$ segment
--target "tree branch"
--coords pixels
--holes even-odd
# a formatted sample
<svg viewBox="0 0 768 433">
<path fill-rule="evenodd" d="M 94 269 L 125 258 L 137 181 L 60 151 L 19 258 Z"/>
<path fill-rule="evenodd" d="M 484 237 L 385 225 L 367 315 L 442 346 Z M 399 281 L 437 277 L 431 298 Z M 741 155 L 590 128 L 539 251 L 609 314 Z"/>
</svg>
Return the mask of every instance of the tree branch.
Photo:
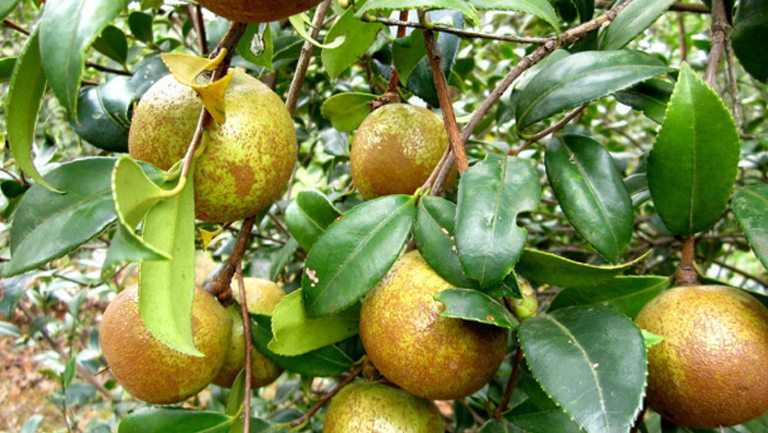
<svg viewBox="0 0 768 433">
<path fill-rule="evenodd" d="M 295 113 L 296 106 L 302 85 L 304 81 L 314 47 L 310 42 L 305 41 L 303 45 L 301 53 L 295 73 L 289 89 L 286 105 L 291 114 Z M 312 27 L 310 31 L 310 36 L 314 39 L 316 39 L 330 7 L 332 0 L 324 0 L 317 8 L 313 21 Z"/>
<path fill-rule="evenodd" d="M 495 40 L 517 43 L 538 44 L 543 44 L 547 42 L 548 38 L 523 37 L 507 35 L 497 35 L 456 28 L 440 24 L 436 24 L 433 26 L 429 26 L 431 30 L 455 35 L 464 38 L 475 38 Z M 425 30 L 427 26 L 418 22 L 411 22 L 404 19 L 392 19 L 381 17 L 374 17 L 375 21 L 386 25 L 390 25 L 420 29 Z"/>
</svg>

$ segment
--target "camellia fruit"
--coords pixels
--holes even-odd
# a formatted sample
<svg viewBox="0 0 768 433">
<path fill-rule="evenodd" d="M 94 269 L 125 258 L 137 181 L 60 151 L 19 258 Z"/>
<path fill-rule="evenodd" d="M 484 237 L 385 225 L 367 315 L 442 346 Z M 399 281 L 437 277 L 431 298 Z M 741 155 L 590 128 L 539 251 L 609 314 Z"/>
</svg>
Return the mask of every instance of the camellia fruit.
<svg viewBox="0 0 768 433">
<path fill-rule="evenodd" d="M 237 303 L 227 308 L 228 313 L 232 321 L 231 343 L 221 370 L 212 382 L 221 387 L 230 388 L 241 370 L 245 367 L 246 359 L 246 347 L 244 337 L 244 324 L 240 304 Z M 273 281 L 257 278 L 244 278 L 244 283 L 249 313 L 271 315 L 275 307 L 285 295 L 284 290 Z M 283 369 L 254 348 L 251 353 L 251 388 L 254 389 L 265 386 L 275 381 L 282 374 Z M 232 286 L 235 301 L 240 300 L 237 280 L 232 280 Z"/>
<path fill-rule="evenodd" d="M 214 13 L 231 21 L 250 23 L 258 23 L 276 21 L 308 10 L 321 2 L 321 0 L 198 0 L 199 4 Z"/>
<path fill-rule="evenodd" d="M 353 179 L 363 198 L 367 200 L 391 194 L 412 194 L 426 182 L 445 152 L 449 142 L 443 122 L 439 116 L 424 108 L 402 103 L 393 103 L 381 107 L 370 113 L 362 122 L 355 135 L 350 152 L 350 162 Z M 446 184 L 450 184 L 456 172 L 452 172 L 452 176 Z"/>
<path fill-rule="evenodd" d="M 296 160 L 297 144 L 293 121 L 283 102 L 272 90 L 255 78 L 240 70 L 236 70 L 225 92 L 226 121 L 223 125 L 211 120 L 202 140 L 202 154 L 196 158 L 194 168 L 195 210 L 197 219 L 213 222 L 231 222 L 255 215 L 273 203 L 281 195 L 289 180 Z M 168 75 L 153 85 L 142 97 L 134 113 L 129 135 L 129 152 L 133 158 L 148 162 L 165 171 L 184 157 L 195 131 L 202 105 L 193 89 L 179 83 L 173 76 Z"/>
<path fill-rule="evenodd" d="M 768 358 L 768 308 L 744 291 L 723 286 L 681 286 L 661 293 L 644 307 L 635 319 L 638 326 L 664 338 L 662 342 L 649 348 L 647 404 L 664 417 L 681 426 L 698 429 L 707 429 L 744 423 L 768 412 L 768 370 L 765 365 Z"/>
<path fill-rule="evenodd" d="M 99 330 L 101 348 L 112 373 L 125 390 L 138 399 L 153 404 L 170 404 L 182 401 L 196 394 L 206 387 L 219 372 L 230 342 L 231 324 L 226 311 L 213 296 L 200 289 L 195 289 L 192 313 L 192 324 L 195 347 L 206 356 L 200 358 L 176 351 L 158 340 L 149 332 L 141 318 L 138 305 L 138 286 L 133 286 L 123 290 L 109 305 L 103 315 Z"/>
<path fill-rule="evenodd" d="M 417 397 L 401 389 L 379 383 L 358 381 L 345 386 L 332 399 L 328 407 L 325 418 L 323 433 L 359 433 L 382 432 L 415 433 L 442 433 L 444 430 L 441 416 L 434 402 Z"/>
<path fill-rule="evenodd" d="M 455 318 L 440 317 L 445 305 L 433 299 L 437 292 L 454 287 L 441 278 L 426 262 L 417 251 L 412 251 L 399 258 L 386 275 L 363 301 L 360 319 L 360 335 L 369 360 L 389 380 L 414 395 L 431 400 L 457 399 L 473 394 L 490 381 L 504 359 L 506 351 L 507 329 Z"/>
</svg>

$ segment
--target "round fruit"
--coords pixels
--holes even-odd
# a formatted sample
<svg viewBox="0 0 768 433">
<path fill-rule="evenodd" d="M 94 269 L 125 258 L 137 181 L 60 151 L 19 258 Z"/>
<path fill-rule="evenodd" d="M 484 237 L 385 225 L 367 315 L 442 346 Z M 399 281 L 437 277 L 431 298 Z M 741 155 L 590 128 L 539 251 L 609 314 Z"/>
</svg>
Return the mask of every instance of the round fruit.
<svg viewBox="0 0 768 433">
<path fill-rule="evenodd" d="M 269 22 L 279 20 L 305 11 L 310 9 L 323 0 L 282 0 L 278 1 L 274 0 L 197 0 L 200 5 L 220 16 L 232 21 L 251 23 Z"/>
<path fill-rule="evenodd" d="M 225 93 L 226 123 L 220 124 L 211 120 L 201 143 L 202 153 L 195 161 L 194 174 L 196 217 L 201 220 L 215 222 L 229 222 L 243 219 L 256 214 L 267 207 L 279 197 L 289 180 L 295 163 L 297 144 L 294 126 L 289 112 L 278 96 L 258 80 L 236 69 Z M 202 105 L 193 89 L 179 83 L 171 74 L 156 83 L 144 94 L 135 110 L 129 135 L 129 151 L 133 158 L 149 162 L 166 171 L 184 156 L 194 134 Z"/>
<path fill-rule="evenodd" d="M 134 286 L 124 290 L 112 301 L 104 312 L 100 327 L 100 345 L 112 373 L 125 390 L 138 399 L 153 404 L 169 404 L 182 401 L 196 394 L 207 386 L 216 375 L 221 367 L 230 341 L 231 323 L 226 312 L 216 299 L 203 290 L 195 289 L 192 313 L 192 324 L 195 347 L 206 356 L 197 357 L 181 353 L 167 346 L 151 335 L 140 316 L 138 305 L 138 287 Z"/>
<path fill-rule="evenodd" d="M 502 328 L 470 321 L 439 316 L 445 307 L 442 303 L 433 299 L 438 292 L 453 287 L 430 268 L 418 251 L 412 251 L 398 259 L 387 274 L 364 300 L 361 308 L 360 331 L 363 345 L 372 363 L 386 378 L 414 395 L 431 400 L 445 400 L 462 398 L 477 391 L 490 381 L 505 357 L 507 336 L 507 331 Z"/>
<path fill-rule="evenodd" d="M 359 433 L 382 432 L 418 433 L 442 433 L 444 430 L 441 416 L 434 402 L 414 396 L 401 389 L 377 383 L 354 382 L 341 389 L 337 395 L 333 397 L 328 407 L 325 418 L 323 433 Z"/>
<path fill-rule="evenodd" d="M 697 429 L 708 429 L 739 424 L 748 421 L 768 412 L 768 371 L 765 367 L 768 356 L 768 309 L 755 298 L 743 291 L 723 286 L 682 286 L 664 292 L 652 300 L 641 310 L 636 319 L 637 326 L 664 337 L 662 342 L 648 349 L 648 380 L 647 401 L 649 406 L 666 418 L 679 425 Z"/>
<path fill-rule="evenodd" d="M 229 307 L 227 311 L 232 321 L 231 342 L 223 366 L 212 382 L 221 387 L 230 388 L 241 370 L 245 367 L 246 359 L 244 332 L 244 323 L 242 317 L 240 303 Z M 284 290 L 272 281 L 256 278 L 244 278 L 248 308 L 252 314 L 264 314 L 271 315 L 275 307 L 285 295 Z M 254 348 L 251 353 L 251 388 L 254 389 L 265 386 L 275 381 L 284 370 Z M 235 295 L 235 300 L 240 301 L 237 281 L 232 281 L 232 288 Z"/>
<path fill-rule="evenodd" d="M 367 200 L 390 194 L 412 194 L 425 183 L 440 160 L 449 144 L 448 138 L 443 122 L 439 116 L 424 108 L 402 103 L 395 103 L 382 106 L 368 115 L 357 130 L 350 152 L 350 162 L 353 179 L 363 198 Z M 451 184 L 453 174 L 447 183 Z"/>
</svg>

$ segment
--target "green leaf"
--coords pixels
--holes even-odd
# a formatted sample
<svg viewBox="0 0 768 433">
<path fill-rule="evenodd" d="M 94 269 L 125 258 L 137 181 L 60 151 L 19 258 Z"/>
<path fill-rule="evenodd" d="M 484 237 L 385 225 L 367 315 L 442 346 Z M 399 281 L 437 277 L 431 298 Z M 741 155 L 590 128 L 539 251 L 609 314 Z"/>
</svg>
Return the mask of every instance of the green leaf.
<svg viewBox="0 0 768 433">
<path fill-rule="evenodd" d="M 414 227 L 414 237 L 419 250 L 422 256 L 427 262 L 441 277 L 454 286 L 462 288 L 479 288 L 478 283 L 464 275 L 455 246 L 455 225 L 456 205 L 451 202 L 440 197 L 432 196 L 426 196 L 421 199 L 418 206 L 416 221 Z"/>
<path fill-rule="evenodd" d="M 271 322 L 272 326 L 273 338 L 268 345 L 269 350 L 279 355 L 291 356 L 300 355 L 344 340 L 359 333 L 359 308 L 351 307 L 336 315 L 314 319 L 307 318 L 305 314 L 304 301 L 301 288 L 288 295 L 280 301 L 274 309 Z"/>
<path fill-rule="evenodd" d="M 0 20 L 6 18 L 16 7 L 20 0 L 0 0 Z"/>
<path fill-rule="evenodd" d="M 302 283 L 307 317 L 312 318 L 327 316 L 343 310 L 353 304 L 373 288 L 396 260 L 410 233 L 415 217 L 415 198 L 404 195 L 391 195 L 369 201 L 357 206 L 345 214 L 340 221 L 333 223 L 317 241 L 308 255 L 302 279 Z"/>
<path fill-rule="evenodd" d="M 40 26 L 40 53 L 46 75 L 56 96 L 67 111 L 77 122 L 77 98 L 82 79 L 85 58 L 84 52 L 121 11 L 126 7 L 128 0 L 73 0 L 71 1 L 57 1 L 46 4 Z"/>
<path fill-rule="evenodd" d="M 569 307 L 552 313 L 533 317 L 521 323 L 518 336 L 529 367 L 544 390 L 588 433 L 624 433 L 628 432 L 641 408 L 644 394 L 646 370 L 646 350 L 641 333 L 631 320 L 621 314 L 598 307 Z"/>
<path fill-rule="evenodd" d="M 363 7 L 359 8 L 355 16 L 360 19 L 366 14 L 378 14 L 383 13 L 387 14 L 395 10 L 401 10 L 424 9 L 428 10 L 435 9 L 449 9 L 458 11 L 462 13 L 466 19 L 475 24 L 481 22 L 472 4 L 465 0 L 369 0 Z"/>
<path fill-rule="evenodd" d="M 527 433 L 582 433 L 583 431 L 563 410 L 550 400 L 551 404 L 544 407 L 542 407 L 529 398 L 513 408 L 512 410 L 504 415 L 504 418 Z"/>
<path fill-rule="evenodd" d="M 518 433 L 522 431 L 518 428 L 505 419 L 496 420 L 492 419 L 485 423 L 479 431 L 479 433 Z"/>
<path fill-rule="evenodd" d="M 12 76 L 13 70 L 17 61 L 17 58 L 13 57 L 8 58 L 0 59 L 0 84 L 9 82 Z"/>
<path fill-rule="evenodd" d="M 552 27 L 559 34 L 559 28 L 557 14 L 554 8 L 549 1 L 543 0 L 470 0 L 477 11 L 495 10 L 520 12 L 533 15 L 543 20 Z"/>
<path fill-rule="evenodd" d="M 647 165 L 648 186 L 658 213 L 667 228 L 675 235 L 690 236 L 706 229 L 719 219 L 727 205 L 736 179 L 740 150 L 740 141 L 734 120 L 718 95 L 709 87 L 684 62 L 663 124 L 648 158 Z"/>
<path fill-rule="evenodd" d="M 733 195 L 732 206 L 736 220 L 749 245 L 764 267 L 768 269 L 768 185 L 764 184 L 759 184 L 746 187 L 737 188 Z"/>
<path fill-rule="evenodd" d="M 317 240 L 334 221 L 341 216 L 341 212 L 335 208 L 328 198 L 322 192 L 315 190 L 304 190 L 299 193 L 296 198 L 286 209 L 285 223 L 293 236 L 306 251 L 310 251 L 312 247 Z"/>
<path fill-rule="evenodd" d="M 38 184 L 31 187 L 21 199 L 15 212 L 10 234 L 12 260 L 4 265 L 1 272 L 4 277 L 17 275 L 40 266 L 73 251 L 106 229 L 116 218 L 111 193 L 111 175 L 115 162 L 115 158 L 86 158 L 61 164 L 45 176 L 46 182 L 67 193 L 61 194 L 51 192 Z"/>
<path fill-rule="evenodd" d="M 535 76 L 521 93 L 516 107 L 517 133 L 521 134 L 528 127 L 539 121 L 561 112 L 614 93 L 646 80 L 673 71 L 655 56 L 638 51 L 622 50 L 620 51 L 585 51 L 568 56 L 551 63 Z"/>
<path fill-rule="evenodd" d="M 637 36 L 641 34 L 663 14 L 675 0 L 638 0 L 632 2 L 619 12 L 615 19 L 612 21 L 602 34 L 599 46 L 599 50 L 618 50 L 625 46 Z"/>
<path fill-rule="evenodd" d="M 152 15 L 139 11 L 132 11 L 128 18 L 128 22 L 131 32 L 136 38 L 138 40 L 147 44 L 152 44 L 154 41 L 152 25 L 153 17 Z"/>
<path fill-rule="evenodd" d="M 641 329 L 641 333 L 643 337 L 646 348 L 649 348 L 657 344 L 658 344 L 664 340 L 664 336 L 657 335 L 643 329 Z"/>
<path fill-rule="evenodd" d="M 671 286 L 672 282 L 670 278 L 657 276 L 619 276 L 593 286 L 579 287 L 571 287 L 561 290 L 552 301 L 548 308 L 549 312 L 566 307 L 579 305 L 583 306 L 588 305 L 603 306 L 617 311 L 631 318 L 635 317 L 646 303 Z"/>
<path fill-rule="evenodd" d="M 4 293 L 0 298 L 0 315 L 10 319 L 13 315 L 13 312 L 19 302 L 26 292 L 28 285 L 33 278 L 38 276 L 40 274 L 28 273 L 16 277 L 4 278 L 0 281 L 0 292 Z"/>
<path fill-rule="evenodd" d="M 44 419 L 43 415 L 37 414 L 38 415 L 33 415 L 28 418 L 24 423 L 19 433 L 34 433 L 38 432 L 38 431 L 41 426 Z"/>
<path fill-rule="evenodd" d="M 295 253 L 300 246 L 298 241 L 294 237 L 290 237 L 285 244 L 273 257 L 270 267 L 269 279 L 273 281 L 277 281 L 280 275 L 284 272 L 286 267 L 291 261 Z"/>
<path fill-rule="evenodd" d="M 76 368 L 76 357 L 72 356 L 66 364 L 62 377 L 62 384 L 65 388 L 70 385 L 75 376 Z"/>
<path fill-rule="evenodd" d="M 96 50 L 122 65 L 127 64 L 128 52 L 128 42 L 125 33 L 120 29 L 112 25 L 109 25 L 104 29 L 99 37 L 94 41 L 92 45 Z"/>
<path fill-rule="evenodd" d="M 605 258 L 612 263 L 619 262 L 631 239 L 634 226 L 634 211 L 630 195 L 619 171 L 607 150 L 597 142 L 589 137 L 572 134 L 564 134 L 552 140 L 546 150 L 546 168 L 549 182 L 567 218 L 581 236 L 588 242 Z"/>
<path fill-rule="evenodd" d="M 227 433 L 230 425 L 234 422 L 234 418 L 219 412 L 205 411 L 190 409 L 163 407 L 145 407 L 129 413 L 119 422 L 117 433 Z"/>
<path fill-rule="evenodd" d="M 754 78 L 764 83 L 768 82 L 768 58 L 764 55 L 764 47 L 762 43 L 768 36 L 768 11 L 765 0 L 740 0 L 733 25 L 734 29 L 729 35 L 732 43 L 734 52 L 745 70 Z"/>
<path fill-rule="evenodd" d="M 62 192 L 56 190 L 45 181 L 34 166 L 31 148 L 34 142 L 35 128 L 42 98 L 47 83 L 39 49 L 39 25 L 33 31 L 25 43 L 19 56 L 15 63 L 6 99 L 5 117 L 7 130 L 7 138 L 13 158 L 20 169 L 37 183 L 54 192 Z"/>
<path fill-rule="evenodd" d="M 21 331 L 17 326 L 10 322 L 0 321 L 0 336 L 4 336 L 13 338 L 17 338 L 22 337 Z"/>
<path fill-rule="evenodd" d="M 148 212 L 143 224 L 142 238 L 144 242 L 154 246 L 169 256 L 170 260 L 145 260 L 139 263 L 139 309 L 143 322 L 154 337 L 168 346 L 183 353 L 195 356 L 205 356 L 195 348 L 192 330 L 192 309 L 195 286 L 195 241 L 193 169 L 190 169 L 186 184 L 179 194 L 161 201 L 154 205 Z"/>
<path fill-rule="evenodd" d="M 448 289 L 442 291 L 435 295 L 435 299 L 445 304 L 445 310 L 441 312 L 440 316 L 455 318 L 487 324 L 493 325 L 514 330 L 518 328 L 519 322 L 502 303 L 486 294 L 476 290 L 468 289 Z"/>
<path fill-rule="evenodd" d="M 263 24 L 264 30 L 261 36 L 256 34 L 261 25 L 249 24 L 247 28 L 246 32 L 240 40 L 237 46 L 236 51 L 243 59 L 255 65 L 263 67 L 273 71 L 272 61 L 272 57 L 274 49 L 270 27 L 268 24 Z M 258 37 L 260 44 L 260 54 L 256 55 L 251 51 L 252 41 L 254 37 Z"/>
<path fill-rule="evenodd" d="M 541 192 L 538 174 L 531 161 L 514 157 L 489 154 L 486 159 L 474 165 L 464 172 L 459 187 L 456 220 L 456 244 L 460 261 L 466 275 L 478 281 L 482 289 L 489 289 L 501 283 L 520 258 L 527 238 L 527 230 L 516 225 L 518 213 L 538 210 Z"/>
<path fill-rule="evenodd" d="M 306 41 L 319 48 L 324 49 L 333 49 L 341 46 L 346 39 L 344 35 L 339 36 L 330 42 L 322 44 L 315 40 L 307 31 L 306 25 L 312 25 L 306 14 L 302 13 L 303 14 L 297 14 L 289 17 L 289 21 L 298 34 Z"/>
<path fill-rule="evenodd" d="M 332 96 L 325 101 L 321 108 L 321 114 L 332 122 L 333 127 L 338 130 L 344 132 L 351 132 L 357 129 L 364 119 L 371 112 L 368 103 L 378 97 L 375 95 L 364 93 L 348 92 L 350 93 L 343 93 Z"/>
<path fill-rule="evenodd" d="M 668 102 L 675 86 L 669 81 L 657 78 L 653 78 L 623 91 L 617 92 L 614 96 L 620 102 L 642 112 L 649 118 L 658 124 L 662 124 L 666 111 Z"/>
<path fill-rule="evenodd" d="M 328 32 L 323 43 L 327 44 L 340 36 L 345 36 L 344 42 L 340 46 L 330 49 L 324 49 L 321 54 L 323 66 L 331 78 L 335 79 L 362 55 L 366 52 L 375 41 L 379 31 L 385 28 L 383 24 L 361 21 L 355 17 L 355 8 L 349 8 L 341 15 Z M 357 1 L 355 6 L 359 6 L 365 2 Z"/>
<path fill-rule="evenodd" d="M 631 262 L 614 266 L 596 266 L 578 262 L 545 252 L 531 249 L 525 249 L 520 260 L 514 270 L 527 279 L 542 284 L 549 284 L 564 287 L 573 287 L 594 285 L 612 278 L 645 259 L 651 253 L 652 249 Z"/>
<path fill-rule="evenodd" d="M 129 80 L 124 77 L 117 77 L 100 86 L 81 89 L 78 99 L 78 123 L 70 118 L 70 124 L 78 135 L 89 143 L 99 148 L 113 152 L 128 152 L 128 134 L 130 123 L 127 118 L 127 112 L 137 99 L 134 94 Z"/>
<path fill-rule="evenodd" d="M 243 403 L 245 395 L 245 375 L 246 377 L 245 369 L 242 369 L 231 386 L 230 393 L 225 410 L 226 415 L 234 417 L 239 417 L 239 415 L 243 409 Z"/>
</svg>

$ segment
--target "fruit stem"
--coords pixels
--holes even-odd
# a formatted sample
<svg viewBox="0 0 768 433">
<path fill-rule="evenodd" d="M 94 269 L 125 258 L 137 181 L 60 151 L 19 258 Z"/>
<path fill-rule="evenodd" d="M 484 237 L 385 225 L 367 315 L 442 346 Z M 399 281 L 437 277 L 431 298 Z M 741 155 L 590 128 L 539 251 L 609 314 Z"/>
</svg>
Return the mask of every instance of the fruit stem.
<svg viewBox="0 0 768 433">
<path fill-rule="evenodd" d="M 233 250 L 228 260 L 219 272 L 206 283 L 205 290 L 215 296 L 224 307 L 231 305 L 233 301 L 232 291 L 230 285 L 233 277 L 245 253 L 250 240 L 252 230 L 255 222 L 256 216 L 252 216 L 244 220 L 239 231 Z"/>
<path fill-rule="evenodd" d="M 250 403 L 252 370 L 251 365 L 253 346 L 251 338 L 251 331 L 250 326 L 244 326 L 245 351 L 246 355 L 245 368 L 246 377 L 245 378 L 245 386 L 243 406 L 244 408 L 244 426 L 243 431 L 250 432 Z M 243 279 L 241 262 L 236 262 L 236 272 L 240 296 L 241 312 L 244 324 L 249 324 L 250 320 L 245 289 L 244 279 Z"/>
<path fill-rule="evenodd" d="M 698 284 L 698 276 L 694 266 L 695 254 L 695 239 L 693 235 L 684 239 L 683 244 L 680 263 L 679 262 L 675 277 L 676 283 L 679 286 L 689 286 Z"/>
<path fill-rule="evenodd" d="M 365 364 L 363 363 L 352 371 L 339 385 L 330 392 L 322 397 L 317 404 L 304 415 L 290 422 L 290 427 L 297 427 L 307 422 L 321 408 L 345 386 L 354 380 L 362 371 Z"/>
<path fill-rule="evenodd" d="M 520 375 L 520 367 L 523 355 L 522 348 L 518 347 L 513 364 L 513 368 L 502 399 L 494 415 L 494 419 L 498 421 L 502 418 L 503 414 L 507 407 L 511 398 L 512 394 Z"/>
</svg>

